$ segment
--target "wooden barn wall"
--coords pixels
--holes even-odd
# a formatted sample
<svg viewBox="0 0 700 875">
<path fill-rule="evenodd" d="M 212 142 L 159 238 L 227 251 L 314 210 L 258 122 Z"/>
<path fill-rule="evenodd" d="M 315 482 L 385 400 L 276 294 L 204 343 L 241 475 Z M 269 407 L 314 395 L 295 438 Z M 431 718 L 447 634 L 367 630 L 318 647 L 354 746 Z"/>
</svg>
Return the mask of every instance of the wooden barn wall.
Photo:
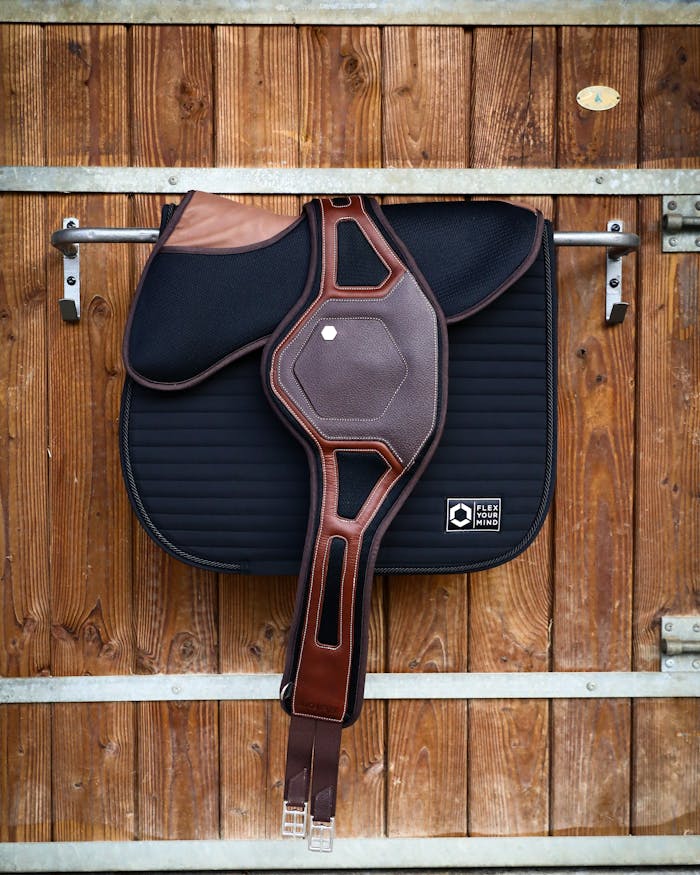
<svg viewBox="0 0 700 875">
<path fill-rule="evenodd" d="M 1 25 L 0 164 L 94 165 L 498 167 L 700 167 L 700 28 L 166 27 Z M 371 626 L 369 670 L 403 672 L 480 671 L 658 670 L 660 615 L 700 612 L 700 261 L 697 254 L 660 254 L 660 198 L 531 197 L 561 230 L 600 230 L 614 217 L 642 235 L 641 253 L 624 260 L 625 298 L 633 303 L 624 325 L 602 326 L 603 254 L 601 249 L 559 249 L 559 457 L 557 495 L 548 521 L 533 547 L 510 564 L 481 574 L 377 579 Z M 117 422 L 122 378 L 120 344 L 127 308 L 148 248 L 95 244 L 83 250 L 83 316 L 80 325 L 65 325 L 57 312 L 62 262 L 47 240 L 65 216 L 76 215 L 83 225 L 155 226 L 164 196 L 10 194 L 0 197 L 0 672 L 3 676 L 280 671 L 296 583 L 293 579 L 219 576 L 180 565 L 154 546 L 133 520 L 119 473 Z M 541 700 L 368 702 L 357 725 L 343 735 L 339 835 L 556 835 L 700 832 L 700 707 L 697 700 Z M 286 719 L 275 702 L 11 705 L 0 708 L 0 841 L 47 840 L 274 837 L 279 833 Z M 612 85 L 623 97 L 613 111 L 593 114 L 576 106 L 576 91 L 592 82 Z M 249 199 L 294 215 L 300 199 L 281 196 Z"/>
</svg>

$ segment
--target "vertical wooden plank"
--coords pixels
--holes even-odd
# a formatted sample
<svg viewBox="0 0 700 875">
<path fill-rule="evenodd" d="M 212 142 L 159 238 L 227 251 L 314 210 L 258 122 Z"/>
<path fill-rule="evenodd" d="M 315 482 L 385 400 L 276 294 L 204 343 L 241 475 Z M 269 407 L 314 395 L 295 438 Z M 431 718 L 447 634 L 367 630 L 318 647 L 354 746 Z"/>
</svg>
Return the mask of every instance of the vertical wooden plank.
<svg viewBox="0 0 700 875">
<path fill-rule="evenodd" d="M 604 259 L 600 250 L 563 250 L 559 254 L 559 287 L 564 290 L 559 308 L 559 405 L 560 429 L 555 531 L 555 582 L 553 638 L 553 666 L 555 670 L 626 670 L 630 669 L 633 525 L 635 329 L 633 311 L 621 327 L 605 328 L 603 307 Z M 637 88 L 638 42 L 635 28 L 562 28 L 558 125 L 559 137 L 558 162 L 561 167 L 636 165 L 637 151 Z M 553 705 L 552 830 L 555 834 L 627 834 L 629 825 L 631 710 L 627 700 L 557 701 Z M 561 229 L 605 229 L 608 218 L 622 218 L 629 229 L 636 227 L 636 205 L 632 199 L 588 199 L 560 198 L 557 215 Z M 592 112 L 577 106 L 575 96 L 586 84 L 609 84 L 623 95 L 619 106 L 607 112 Z M 624 270 L 625 300 L 634 301 L 634 258 L 627 257 Z"/>
<path fill-rule="evenodd" d="M 392 166 L 464 166 L 468 163 L 470 35 L 460 28 L 420 27 L 388 27 L 383 32 L 383 163 Z M 467 702 L 397 701 L 388 703 L 388 739 L 387 831 L 389 835 L 464 835 L 467 827 Z M 430 577 L 389 577 L 387 583 L 388 671 L 466 671 L 467 583 L 466 575 L 443 575 Z"/>
<path fill-rule="evenodd" d="M 599 166 L 604 167 L 635 167 L 637 162 L 638 114 L 638 33 L 635 27 L 562 27 L 561 32 L 558 129 L 559 135 L 559 165 L 563 167 Z M 585 86 L 603 84 L 616 89 L 621 95 L 620 103 L 611 111 L 593 112 L 577 105 L 576 95 Z"/>
<path fill-rule="evenodd" d="M 120 477 L 117 424 L 122 375 L 120 344 L 130 290 L 128 256 L 111 246 L 94 246 L 82 261 L 83 315 L 79 325 L 63 324 L 56 307 L 49 307 L 49 402 L 51 543 L 52 672 L 56 675 L 129 673 L 133 665 L 128 506 Z M 121 27 L 57 27 L 46 27 L 47 91 L 47 160 L 49 164 L 128 164 L 126 94 L 126 29 Z M 134 837 L 134 762 L 133 705 L 123 703 L 102 705 L 55 705 L 53 711 L 53 802 L 55 839 L 125 839 Z M 54 197 L 48 199 L 48 229 L 60 227 L 62 216 L 77 215 L 84 225 L 117 226 L 130 223 L 124 197 Z M 60 289 L 63 281 L 60 258 L 49 259 L 49 288 Z"/>
<path fill-rule="evenodd" d="M 44 148 L 45 128 L 41 123 L 44 107 L 44 58 L 42 29 L 36 25 L 14 25 L 0 24 L 0 95 L 3 123 L 0 127 L 0 153 L 3 165 L 41 165 L 44 161 Z"/>
<path fill-rule="evenodd" d="M 0 675 L 8 677 L 47 673 L 50 665 L 49 624 L 48 534 L 46 348 L 45 204 L 41 196 L 4 195 L 0 201 L 0 556 L 2 560 L 0 599 Z M 50 706 L 17 705 L 0 708 L 0 841 L 46 841 L 51 837 Z M 44 160 L 44 131 L 40 110 L 43 105 L 43 35 L 38 26 L 1 25 L 0 30 L 0 103 L 3 112 L 0 127 L 0 164 L 41 164 Z"/>
<path fill-rule="evenodd" d="M 521 28 L 477 28 L 473 36 L 473 105 L 471 151 L 473 166 L 553 166 L 555 161 L 556 65 L 556 32 L 553 27 Z M 543 700 L 471 701 L 469 708 L 470 751 L 469 766 L 469 831 L 471 835 L 520 835 L 547 834 L 549 823 L 549 705 Z M 549 666 L 552 573 L 551 519 L 547 521 L 535 542 L 524 554 L 506 565 L 470 576 L 469 666 L 471 671 L 546 671 Z M 552 198 L 528 198 L 526 202 L 552 218 Z"/>
<path fill-rule="evenodd" d="M 299 103 L 297 33 L 294 27 L 217 27 L 214 35 L 216 82 L 216 131 L 215 158 L 217 165 L 297 166 Z M 247 702 L 225 702 L 220 705 L 221 741 L 221 834 L 223 838 L 277 838 L 280 830 L 286 743 L 287 718 L 277 703 Z M 255 577 L 226 575 L 220 578 L 220 667 L 222 672 L 282 672 L 284 651 L 294 603 L 295 581 L 294 577 Z M 237 198 L 281 213 L 298 214 L 298 199 L 290 196 L 259 198 Z"/>
<path fill-rule="evenodd" d="M 300 90 L 300 165 L 306 167 L 375 167 L 381 165 L 380 32 L 376 27 L 305 27 L 299 29 Z"/>
<path fill-rule="evenodd" d="M 132 30 L 130 58 L 132 157 L 134 165 L 207 166 L 213 162 L 213 68 L 209 27 L 137 27 Z M 182 702 L 174 703 L 139 703 L 137 713 L 139 791 L 138 798 L 139 839 L 205 839 L 219 836 L 219 800 L 218 707 L 214 702 Z M 138 672 L 215 672 L 218 668 L 217 575 L 193 569 L 162 552 L 134 521 L 134 616 Z M 134 199 L 132 224 L 144 227 L 158 226 L 164 197 L 138 196 Z M 143 264 L 146 247 L 139 247 L 134 287 Z"/>
<path fill-rule="evenodd" d="M 697 254 L 663 254 L 659 229 L 661 206 L 659 198 L 642 199 L 640 227 L 644 243 L 640 257 L 639 406 L 635 563 L 634 664 L 636 670 L 658 671 L 661 615 L 665 614 L 698 615 L 700 602 L 700 474 L 698 464 L 700 437 L 700 335 L 698 294 L 700 271 Z M 699 700 L 635 701 L 634 710 L 635 750 L 633 800 L 633 828 L 636 833 L 690 834 L 700 832 L 700 704 Z M 700 80 L 700 31 L 696 28 L 645 28 L 642 32 L 641 134 L 640 155 L 642 167 L 700 167 L 700 121 L 697 110 L 697 97 Z"/>
<path fill-rule="evenodd" d="M 176 166 L 180 165 L 211 166 L 213 157 L 213 136 L 211 28 L 204 26 L 139 26 L 133 28 L 131 34 L 131 74 L 132 104 L 131 127 L 133 163 L 138 166 Z"/>
</svg>

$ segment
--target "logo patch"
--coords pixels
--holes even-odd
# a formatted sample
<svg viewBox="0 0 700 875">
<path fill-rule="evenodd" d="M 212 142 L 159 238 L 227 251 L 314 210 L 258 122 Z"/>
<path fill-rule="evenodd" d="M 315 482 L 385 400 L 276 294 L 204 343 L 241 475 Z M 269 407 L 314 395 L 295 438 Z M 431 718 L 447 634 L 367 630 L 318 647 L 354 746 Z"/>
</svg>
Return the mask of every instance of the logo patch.
<svg viewBox="0 0 700 875">
<path fill-rule="evenodd" d="M 446 509 L 446 532 L 500 531 L 501 513 L 501 498 L 448 498 Z"/>
</svg>

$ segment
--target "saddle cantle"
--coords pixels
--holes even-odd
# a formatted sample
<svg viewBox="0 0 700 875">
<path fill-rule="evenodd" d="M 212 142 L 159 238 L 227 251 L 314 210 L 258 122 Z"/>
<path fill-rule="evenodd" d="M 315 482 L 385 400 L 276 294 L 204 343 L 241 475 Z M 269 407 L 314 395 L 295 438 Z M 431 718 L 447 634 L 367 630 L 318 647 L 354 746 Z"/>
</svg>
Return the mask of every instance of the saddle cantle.
<svg viewBox="0 0 700 875">
<path fill-rule="evenodd" d="M 380 206 L 374 200 L 359 196 L 312 200 L 297 219 L 195 191 L 174 210 L 166 208 L 160 236 L 143 273 L 127 326 L 123 349 L 127 372 L 121 415 L 122 465 L 132 506 L 147 532 L 167 551 L 190 564 L 221 571 L 300 574 L 281 692 L 282 705 L 291 716 L 285 785 L 284 835 L 308 835 L 311 849 L 331 849 L 341 729 L 358 718 L 363 698 L 370 590 L 374 571 L 434 573 L 475 570 L 510 560 L 531 542 L 545 518 L 553 487 L 555 440 L 555 307 L 551 229 L 538 212 L 500 202 L 450 202 Z"/>
</svg>

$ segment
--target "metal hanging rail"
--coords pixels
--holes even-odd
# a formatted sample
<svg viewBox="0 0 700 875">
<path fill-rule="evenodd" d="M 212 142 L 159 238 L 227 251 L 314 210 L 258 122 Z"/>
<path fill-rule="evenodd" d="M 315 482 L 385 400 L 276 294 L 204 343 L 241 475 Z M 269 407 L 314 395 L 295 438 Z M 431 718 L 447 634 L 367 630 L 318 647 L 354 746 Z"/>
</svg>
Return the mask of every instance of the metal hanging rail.
<svg viewBox="0 0 700 875">
<path fill-rule="evenodd" d="M 156 243 L 160 231 L 156 228 L 111 228 L 97 227 L 93 228 L 75 227 L 55 231 L 51 237 L 51 244 L 65 255 L 72 258 L 76 253 L 75 244 L 92 243 Z M 554 243 L 558 246 L 571 246 L 610 247 L 613 257 L 619 258 L 637 249 L 641 243 L 638 234 L 607 231 L 603 232 L 578 231 L 554 232 Z"/>
<path fill-rule="evenodd" d="M 63 254 L 63 296 L 58 303 L 64 322 L 79 322 L 81 302 L 79 246 L 88 243 L 156 243 L 160 231 L 155 228 L 80 228 L 78 218 L 65 218 L 63 228 L 54 232 L 51 237 L 51 244 Z M 621 258 L 640 247 L 640 239 L 637 234 L 624 232 L 622 220 L 608 221 L 608 231 L 554 232 L 554 243 L 558 246 L 597 246 L 606 247 L 605 320 L 608 325 L 621 323 L 625 318 L 627 305 L 622 299 L 622 275 Z"/>
</svg>

